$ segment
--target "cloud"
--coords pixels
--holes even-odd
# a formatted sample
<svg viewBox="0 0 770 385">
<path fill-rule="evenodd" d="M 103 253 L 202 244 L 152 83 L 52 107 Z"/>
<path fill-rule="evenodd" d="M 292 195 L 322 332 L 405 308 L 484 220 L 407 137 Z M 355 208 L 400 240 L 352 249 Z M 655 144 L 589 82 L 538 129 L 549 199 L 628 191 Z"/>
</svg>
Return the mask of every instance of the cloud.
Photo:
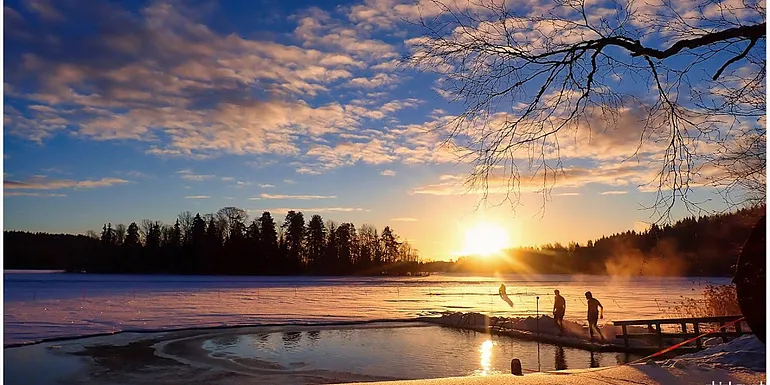
<svg viewBox="0 0 770 385">
<path fill-rule="evenodd" d="M 209 199 L 210 197 L 211 196 L 203 195 L 195 195 L 193 196 L 185 196 L 186 199 Z"/>
<path fill-rule="evenodd" d="M 521 175 L 518 182 L 510 178 L 504 171 L 500 170 L 491 173 L 487 179 L 486 192 L 493 194 L 503 194 L 519 190 L 523 192 L 537 192 L 543 189 L 574 188 L 592 184 L 633 187 L 643 191 L 648 184 L 654 181 L 657 171 L 651 164 L 628 163 L 608 163 L 593 167 L 566 167 L 563 171 L 551 172 L 544 177 L 541 173 Z M 442 180 L 437 183 L 420 186 L 412 190 L 411 194 L 436 195 L 448 195 L 483 194 L 485 190 L 481 180 L 475 180 L 468 181 L 465 176 L 450 177 L 442 176 Z"/>
<path fill-rule="evenodd" d="M 373 139 L 365 142 L 342 142 L 333 146 L 325 145 L 317 145 L 312 147 L 305 153 L 305 157 L 309 159 L 315 159 L 315 163 L 300 163 L 297 172 L 311 174 L 317 174 L 335 168 L 347 165 L 352 165 L 358 162 L 362 162 L 368 164 L 380 164 L 393 162 L 397 158 L 390 146 L 390 142 L 380 139 Z"/>
<path fill-rule="evenodd" d="M 151 176 L 145 173 L 138 171 L 135 170 L 131 171 L 125 172 L 125 175 L 135 178 L 151 178 Z"/>
<path fill-rule="evenodd" d="M 298 200 L 304 200 L 327 199 L 333 199 L 337 197 L 333 195 L 329 196 L 319 195 L 298 195 L 276 194 L 270 194 L 264 193 L 259 196 L 263 199 L 275 199 Z"/>
<path fill-rule="evenodd" d="M 69 174 L 69 173 L 59 168 L 55 167 L 51 167 L 49 168 L 45 168 L 41 169 L 42 172 L 47 173 L 65 174 Z"/>
<path fill-rule="evenodd" d="M 222 177 L 221 180 L 223 181 L 230 182 L 235 181 L 235 178 L 231 177 Z"/>
<path fill-rule="evenodd" d="M 601 195 L 622 195 L 627 194 L 627 191 L 623 190 L 612 190 L 608 191 L 604 191 L 599 194 Z"/>
<path fill-rule="evenodd" d="M 297 173 L 316 174 L 357 163 L 378 164 L 400 161 L 409 164 L 454 162 L 451 153 L 437 147 L 441 136 L 398 125 L 397 112 L 426 103 L 413 97 L 387 101 L 388 93 L 378 89 L 404 80 L 408 75 L 395 72 L 401 47 L 382 40 L 377 32 L 359 28 L 314 7 L 290 18 L 297 26 L 293 34 L 297 45 L 223 33 L 202 23 L 212 9 L 179 3 L 150 3 L 134 13 L 105 2 L 75 12 L 73 7 L 61 7 L 62 23 L 77 24 L 85 33 L 58 42 L 55 50 L 41 42 L 27 44 L 18 37 L 8 37 L 15 48 L 6 68 L 6 94 L 18 108 L 8 105 L 3 115 L 7 134 L 43 144 L 57 135 L 69 135 L 82 140 L 132 140 L 144 145 L 143 151 L 150 156 L 207 159 L 229 154 L 266 159 L 246 163 L 259 168 L 276 161 L 275 157 L 291 157 Z M 58 29 L 46 23 L 35 27 L 33 36 L 57 36 Z M 189 172 L 181 178 L 199 181 L 216 177 Z M 438 123 L 443 116 L 418 126 L 425 128 Z M 373 120 L 383 120 L 372 129 L 366 126 Z"/>
<path fill-rule="evenodd" d="M 60 180 L 48 179 L 42 176 L 37 176 L 24 181 L 18 181 L 4 180 L 4 189 L 15 190 L 15 189 L 28 190 L 55 190 L 67 188 L 84 189 L 88 189 L 100 187 L 106 187 L 118 184 L 130 183 L 130 181 L 124 179 L 114 178 L 103 178 L 96 180 L 84 180 L 80 181 L 70 180 Z"/>
<path fill-rule="evenodd" d="M 219 33 L 201 22 L 200 18 L 212 10 L 183 4 L 151 3 L 135 13 L 101 2 L 65 15 L 60 12 L 76 10 L 72 7 L 55 10 L 51 2 L 37 1 L 28 4 L 39 14 L 52 18 L 63 15 L 63 21 L 81 27 L 85 33 L 58 41 L 55 50 L 40 42 L 27 44 L 18 37 L 7 36 L 19 52 L 7 61 L 5 95 L 32 104 L 34 108 L 5 108 L 4 121 L 8 134 L 41 143 L 60 133 L 93 140 L 132 140 L 148 143 L 144 153 L 158 156 L 203 159 L 226 154 L 262 154 L 288 156 L 302 154 L 302 143 L 312 138 L 343 133 L 359 126 L 375 107 L 350 109 L 335 100 L 324 104 L 313 100 L 317 94 L 329 92 L 352 79 L 368 79 L 365 84 L 373 86 L 397 80 L 386 74 L 370 76 L 367 64 L 376 65 L 378 60 L 389 61 L 398 56 L 394 47 L 382 41 L 364 37 L 354 29 L 323 21 L 313 24 L 312 17 L 297 18 L 300 46 Z M 35 26 L 33 37 L 57 36 L 58 28 L 42 22 Z"/>
<path fill-rule="evenodd" d="M 277 214 L 282 214 L 290 212 L 288 211 L 302 212 L 306 214 L 318 213 L 341 212 L 360 212 L 371 211 L 366 209 L 353 207 L 322 207 L 320 208 L 275 208 L 261 209 L 247 210 L 250 214 L 261 213 L 265 211 Z"/>
<path fill-rule="evenodd" d="M 31 12 L 35 13 L 44 19 L 48 20 L 59 21 L 64 20 L 64 16 L 57 10 L 53 6 L 49 0 L 27 0 L 24 4 Z"/>
<path fill-rule="evenodd" d="M 293 180 L 289 179 L 284 179 L 283 182 L 287 184 L 296 184 L 297 182 Z"/>
<path fill-rule="evenodd" d="M 403 222 L 413 222 L 418 221 L 418 219 L 410 217 L 400 217 L 396 218 L 391 218 L 390 221 Z"/>
<path fill-rule="evenodd" d="M 578 192 L 564 192 L 562 193 L 556 193 L 550 194 L 553 196 L 577 196 L 582 195 Z"/>
<path fill-rule="evenodd" d="M 268 184 L 259 184 L 259 187 L 262 188 L 274 188 L 275 186 L 276 185 Z"/>
<path fill-rule="evenodd" d="M 193 170 L 187 169 L 177 171 L 177 174 L 180 175 L 180 178 L 191 181 L 195 181 L 197 182 L 209 180 L 215 177 L 214 175 L 201 174 L 197 174 L 192 171 Z"/>
<path fill-rule="evenodd" d="M 66 197 L 67 195 L 66 194 L 54 193 L 43 193 L 31 192 L 11 191 L 5 191 L 3 196 L 23 196 L 46 197 Z"/>
<path fill-rule="evenodd" d="M 396 174 L 396 172 L 392 170 L 386 169 L 380 172 L 381 175 L 386 176 L 395 176 Z"/>
<path fill-rule="evenodd" d="M 381 87 L 387 85 L 393 84 L 403 79 L 397 76 L 384 73 L 379 73 L 371 77 L 359 77 L 351 79 L 348 84 L 353 87 L 370 88 L 374 88 Z"/>
<path fill-rule="evenodd" d="M 346 53 L 356 58 L 356 64 L 361 66 L 365 65 L 361 61 L 373 62 L 378 61 L 385 61 L 398 57 L 395 47 L 381 40 L 370 38 L 368 32 L 362 29 L 352 28 L 348 25 L 343 25 L 342 21 L 333 19 L 328 12 L 314 7 L 303 12 L 296 17 L 298 26 L 294 31 L 294 35 L 303 42 L 303 46 L 324 49 L 330 49 Z"/>
</svg>

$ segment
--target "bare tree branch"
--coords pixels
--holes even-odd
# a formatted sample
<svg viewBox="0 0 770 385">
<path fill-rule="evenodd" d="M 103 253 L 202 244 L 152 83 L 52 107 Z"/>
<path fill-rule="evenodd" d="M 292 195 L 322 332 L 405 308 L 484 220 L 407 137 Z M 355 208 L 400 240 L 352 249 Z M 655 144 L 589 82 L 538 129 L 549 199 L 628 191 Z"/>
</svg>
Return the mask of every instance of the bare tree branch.
<svg viewBox="0 0 770 385">
<path fill-rule="evenodd" d="M 703 164 L 724 165 L 708 154 L 717 147 L 734 148 L 736 137 L 724 134 L 734 125 L 764 137 L 764 123 L 738 121 L 745 117 L 763 119 L 765 102 L 765 13 L 763 3 L 745 1 L 742 7 L 713 0 L 705 0 L 686 9 L 678 4 L 664 0 L 659 8 L 651 10 L 648 4 L 637 5 L 633 0 L 616 0 L 611 7 L 586 6 L 585 0 L 544 0 L 537 12 L 517 14 L 512 6 L 490 0 L 473 1 L 461 4 L 433 1 L 442 14 L 420 22 L 426 36 L 409 41 L 412 51 L 408 59 L 413 66 L 441 74 L 440 87 L 465 107 L 450 123 L 436 128 L 445 135 L 445 141 L 464 151 L 461 159 L 474 165 L 467 184 L 470 189 L 482 189 L 484 201 L 489 197 L 490 181 L 505 181 L 504 200 L 519 203 L 522 172 L 531 172 L 527 182 L 538 177 L 545 203 L 558 178 L 566 178 L 561 150 L 564 139 L 572 137 L 569 149 L 594 137 L 592 126 L 601 121 L 605 131 L 626 128 L 618 126 L 630 110 L 641 112 L 637 147 L 621 158 L 661 164 L 656 176 L 658 193 L 653 209 L 661 208 L 659 220 L 666 220 L 675 205 L 682 202 L 689 210 L 701 210 L 700 203 L 687 199 L 693 188 L 709 184 L 698 179 Z M 753 157 L 761 154 L 737 151 L 738 156 Z M 580 159 L 580 152 L 573 149 L 567 157 Z M 714 76 L 702 76 L 717 67 Z M 765 163 L 751 161 L 751 168 Z M 497 182 L 494 193 L 504 186 Z"/>
</svg>

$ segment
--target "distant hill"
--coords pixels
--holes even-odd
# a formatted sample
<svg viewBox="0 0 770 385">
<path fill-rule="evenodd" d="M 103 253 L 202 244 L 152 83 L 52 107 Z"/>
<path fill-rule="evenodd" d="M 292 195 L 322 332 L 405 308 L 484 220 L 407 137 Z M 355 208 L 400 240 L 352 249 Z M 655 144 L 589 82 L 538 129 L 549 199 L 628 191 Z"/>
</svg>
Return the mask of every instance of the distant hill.
<svg viewBox="0 0 770 385">
<path fill-rule="evenodd" d="M 451 266 L 438 266 L 443 271 L 466 272 L 520 272 L 567 274 L 576 273 L 590 274 L 670 276 L 732 276 L 738 256 L 754 225 L 767 209 L 763 206 L 739 210 L 732 213 L 686 218 L 665 226 L 652 225 L 648 230 L 641 232 L 632 230 L 607 236 L 581 244 L 573 242 L 567 245 L 549 244 L 534 248 L 522 248 L 509 250 L 505 256 L 495 258 L 483 257 L 463 257 Z"/>
</svg>

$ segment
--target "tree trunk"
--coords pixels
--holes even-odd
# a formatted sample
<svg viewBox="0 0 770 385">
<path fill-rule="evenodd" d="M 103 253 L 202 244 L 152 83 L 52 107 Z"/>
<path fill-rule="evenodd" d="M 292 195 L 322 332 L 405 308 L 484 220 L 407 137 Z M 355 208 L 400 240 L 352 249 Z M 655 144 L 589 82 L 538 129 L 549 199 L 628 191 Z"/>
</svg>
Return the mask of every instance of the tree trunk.
<svg viewBox="0 0 770 385">
<path fill-rule="evenodd" d="M 761 341 L 765 343 L 766 313 L 766 305 L 765 301 L 766 295 L 765 283 L 766 277 L 766 215 L 763 215 L 754 228 L 749 238 L 744 245 L 738 260 L 735 276 L 733 280 L 736 286 L 741 310 L 749 327 Z"/>
</svg>

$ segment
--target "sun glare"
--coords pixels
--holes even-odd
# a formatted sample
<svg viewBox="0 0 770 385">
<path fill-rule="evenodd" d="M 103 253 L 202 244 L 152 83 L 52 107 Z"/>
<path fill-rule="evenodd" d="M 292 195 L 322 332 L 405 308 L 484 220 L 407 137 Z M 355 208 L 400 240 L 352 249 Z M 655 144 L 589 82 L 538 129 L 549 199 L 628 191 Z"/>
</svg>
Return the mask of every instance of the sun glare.
<svg viewBox="0 0 770 385">
<path fill-rule="evenodd" d="M 498 225 L 490 223 L 481 223 L 467 230 L 465 240 L 464 254 L 473 255 L 478 255 L 487 256 L 499 252 L 504 249 L 509 247 L 509 240 L 508 233 L 505 229 Z"/>
</svg>

